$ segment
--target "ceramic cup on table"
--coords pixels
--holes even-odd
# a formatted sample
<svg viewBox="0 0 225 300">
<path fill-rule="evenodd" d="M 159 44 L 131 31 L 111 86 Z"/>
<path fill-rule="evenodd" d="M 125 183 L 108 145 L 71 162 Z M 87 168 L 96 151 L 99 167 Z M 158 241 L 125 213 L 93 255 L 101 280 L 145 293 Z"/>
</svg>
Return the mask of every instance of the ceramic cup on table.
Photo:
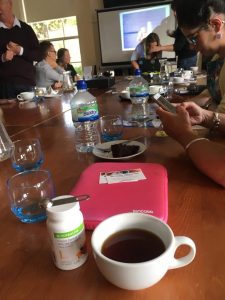
<svg viewBox="0 0 225 300">
<path fill-rule="evenodd" d="M 33 99 L 35 95 L 33 91 L 29 92 L 23 92 L 17 95 L 17 99 L 20 101 L 29 101 L 33 100 Z"/>
<path fill-rule="evenodd" d="M 94 258 L 99 269 L 108 281 L 121 288 L 129 290 L 137 290 L 149 287 L 157 283 L 165 275 L 168 270 L 183 267 L 191 263 L 195 256 L 196 250 L 195 244 L 190 238 L 183 236 L 175 236 L 169 226 L 158 218 L 146 214 L 138 213 L 122 213 L 124 214 L 115 215 L 101 222 L 95 229 L 92 236 L 91 242 Z M 177 248 L 183 245 L 189 246 L 189 253 L 179 258 L 174 258 Z"/>
<path fill-rule="evenodd" d="M 164 90 L 163 89 L 161 85 L 151 85 L 150 87 L 149 85 L 149 90 L 150 94 L 160 93 Z"/>
<path fill-rule="evenodd" d="M 194 66 L 192 67 L 189 68 L 193 71 L 193 73 L 195 76 L 198 72 L 198 66 Z"/>
<path fill-rule="evenodd" d="M 173 77 L 173 82 L 176 84 L 184 83 L 184 78 L 182 77 Z"/>
<path fill-rule="evenodd" d="M 193 76 L 193 71 L 191 70 L 184 70 L 182 76 L 184 79 L 188 80 L 192 78 Z"/>
<path fill-rule="evenodd" d="M 121 98 L 124 99 L 125 99 L 129 100 L 130 98 L 130 93 L 129 89 L 124 89 L 126 90 L 122 90 L 120 93 Z"/>
</svg>

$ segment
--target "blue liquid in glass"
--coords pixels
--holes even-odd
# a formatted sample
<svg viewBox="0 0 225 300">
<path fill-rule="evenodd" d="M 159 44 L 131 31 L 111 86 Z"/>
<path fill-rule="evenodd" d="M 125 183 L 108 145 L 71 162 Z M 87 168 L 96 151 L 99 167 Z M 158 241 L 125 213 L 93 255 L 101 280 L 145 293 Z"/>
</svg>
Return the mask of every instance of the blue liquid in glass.
<svg viewBox="0 0 225 300">
<path fill-rule="evenodd" d="M 15 206 L 11 208 L 11 209 L 15 216 L 19 218 L 22 222 L 27 223 L 34 223 L 46 220 L 46 214 L 45 210 L 40 208 L 38 204 L 31 204 L 33 205 L 28 205 L 23 207 Z"/>
<path fill-rule="evenodd" d="M 102 139 L 106 142 L 118 140 L 120 140 L 122 136 L 122 133 L 118 133 L 114 134 L 103 133 L 102 135 Z"/>
<path fill-rule="evenodd" d="M 12 163 L 13 168 L 17 171 L 20 172 L 22 172 L 32 170 L 38 170 L 42 164 L 43 162 L 43 158 L 42 158 L 37 161 L 33 163 L 29 163 L 21 165 L 15 164 L 17 163 Z"/>
</svg>

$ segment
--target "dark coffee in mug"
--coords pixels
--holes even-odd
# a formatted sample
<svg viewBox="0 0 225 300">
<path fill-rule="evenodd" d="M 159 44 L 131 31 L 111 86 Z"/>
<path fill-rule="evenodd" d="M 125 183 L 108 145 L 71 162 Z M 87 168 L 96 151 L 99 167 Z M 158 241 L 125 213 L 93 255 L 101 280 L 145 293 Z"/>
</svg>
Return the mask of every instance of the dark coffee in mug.
<svg viewBox="0 0 225 300">
<path fill-rule="evenodd" d="M 146 230 L 138 229 L 127 229 L 115 233 L 107 238 L 104 242 L 101 250 L 102 254 L 111 259 L 117 261 L 127 263 L 136 263 L 145 262 L 153 259 L 161 255 L 166 249 L 164 244 L 162 240 L 158 236 L 151 232 Z"/>
</svg>

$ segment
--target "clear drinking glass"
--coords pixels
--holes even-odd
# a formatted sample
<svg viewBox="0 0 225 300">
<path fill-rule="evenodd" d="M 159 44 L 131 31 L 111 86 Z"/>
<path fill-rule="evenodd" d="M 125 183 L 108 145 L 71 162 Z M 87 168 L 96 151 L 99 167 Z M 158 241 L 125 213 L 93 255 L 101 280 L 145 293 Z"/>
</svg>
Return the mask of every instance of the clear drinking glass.
<svg viewBox="0 0 225 300">
<path fill-rule="evenodd" d="M 11 210 L 15 216 L 25 223 L 35 223 L 46 219 L 46 212 L 44 208 L 39 205 L 41 201 L 52 199 L 55 195 L 54 185 L 49 171 L 45 170 L 33 170 L 19 173 L 11 177 L 7 182 L 8 193 L 10 201 Z"/>
<path fill-rule="evenodd" d="M 105 142 L 117 140 L 121 139 L 123 130 L 123 126 L 122 117 L 119 115 L 105 115 L 100 118 L 101 136 L 103 140 Z"/>
<path fill-rule="evenodd" d="M 13 143 L 10 138 L 5 128 L 5 127 L 1 121 L 0 123 L 0 161 L 3 161 L 9 158 L 11 154 L 11 152 L 13 148 Z"/>
<path fill-rule="evenodd" d="M 19 140 L 14 142 L 14 147 L 12 151 L 11 159 L 13 168 L 17 171 L 21 172 L 29 170 L 38 170 L 43 162 L 43 154 L 39 140 L 36 138 L 27 138 L 25 139 Z"/>
</svg>

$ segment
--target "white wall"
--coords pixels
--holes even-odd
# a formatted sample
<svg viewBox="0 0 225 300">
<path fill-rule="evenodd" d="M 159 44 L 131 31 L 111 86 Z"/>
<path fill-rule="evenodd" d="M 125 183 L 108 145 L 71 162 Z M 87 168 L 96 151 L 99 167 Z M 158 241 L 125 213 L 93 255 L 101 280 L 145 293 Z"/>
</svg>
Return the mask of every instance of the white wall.
<svg viewBox="0 0 225 300">
<path fill-rule="evenodd" d="M 100 65 L 99 45 L 97 29 L 97 20 L 95 12 L 96 9 L 103 9 L 103 0 L 24 0 L 26 10 L 27 18 L 27 22 L 32 22 L 51 19 L 60 18 L 76 15 L 77 19 L 80 44 L 81 56 L 83 65 Z M 23 20 L 22 7 L 22 0 L 13 0 L 14 11 L 17 16 Z"/>
</svg>

